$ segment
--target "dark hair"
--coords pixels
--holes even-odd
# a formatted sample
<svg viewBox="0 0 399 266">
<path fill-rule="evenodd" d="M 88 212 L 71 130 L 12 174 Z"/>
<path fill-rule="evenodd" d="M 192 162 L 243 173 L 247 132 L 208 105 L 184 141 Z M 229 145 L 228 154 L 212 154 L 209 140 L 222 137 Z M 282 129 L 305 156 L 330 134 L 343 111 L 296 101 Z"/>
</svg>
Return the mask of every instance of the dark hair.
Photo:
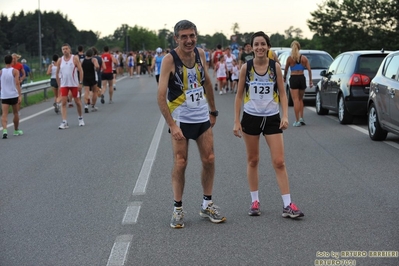
<svg viewBox="0 0 399 266">
<path fill-rule="evenodd" d="M 12 59 L 13 59 L 11 55 L 6 55 L 4 58 L 5 65 L 6 64 L 11 64 L 12 63 Z"/>
<path fill-rule="evenodd" d="M 83 46 L 79 45 L 78 47 L 78 51 L 81 52 L 83 52 Z"/>
<path fill-rule="evenodd" d="M 103 50 L 105 51 L 103 52 L 108 52 L 109 51 L 109 47 L 108 46 L 104 46 Z"/>
<path fill-rule="evenodd" d="M 198 35 L 197 33 L 197 29 L 195 24 L 190 21 L 186 20 L 182 20 L 178 22 L 177 22 L 175 26 L 174 27 L 174 34 L 177 38 L 179 35 L 179 31 L 189 29 L 194 29 L 196 35 Z"/>
<path fill-rule="evenodd" d="M 268 35 L 267 35 L 262 31 L 257 31 L 259 32 L 255 32 L 251 37 L 251 41 L 250 42 L 252 47 L 253 45 L 254 39 L 257 37 L 263 37 L 265 40 L 267 44 L 267 45 L 271 47 L 270 39 Z"/>
<path fill-rule="evenodd" d="M 86 52 L 86 56 L 88 57 L 92 57 L 93 55 L 93 50 L 92 49 L 88 49 Z"/>
<path fill-rule="evenodd" d="M 217 46 L 218 49 L 221 49 L 222 47 L 219 43 Z"/>
<path fill-rule="evenodd" d="M 93 54 L 96 55 L 98 55 L 98 49 L 97 51 L 96 47 L 93 46 L 91 49 L 93 50 Z"/>
<path fill-rule="evenodd" d="M 57 62 L 59 58 L 58 54 L 54 54 L 52 58 L 52 61 Z"/>
</svg>

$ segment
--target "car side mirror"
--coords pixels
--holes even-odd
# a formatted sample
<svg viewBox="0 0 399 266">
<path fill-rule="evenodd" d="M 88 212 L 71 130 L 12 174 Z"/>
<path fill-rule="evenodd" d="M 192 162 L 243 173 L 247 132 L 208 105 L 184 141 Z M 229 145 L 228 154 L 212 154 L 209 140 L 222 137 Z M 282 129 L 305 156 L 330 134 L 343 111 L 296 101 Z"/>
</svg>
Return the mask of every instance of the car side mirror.
<svg viewBox="0 0 399 266">
<path fill-rule="evenodd" d="M 322 70 L 320 73 L 320 76 L 325 77 L 327 76 L 326 70 Z"/>
</svg>

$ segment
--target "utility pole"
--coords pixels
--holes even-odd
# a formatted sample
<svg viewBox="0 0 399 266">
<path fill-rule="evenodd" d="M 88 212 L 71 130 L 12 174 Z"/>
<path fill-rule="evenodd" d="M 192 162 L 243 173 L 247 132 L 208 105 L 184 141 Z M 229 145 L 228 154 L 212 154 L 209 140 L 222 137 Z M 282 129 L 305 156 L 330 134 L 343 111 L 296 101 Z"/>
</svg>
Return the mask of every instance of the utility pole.
<svg viewBox="0 0 399 266">
<path fill-rule="evenodd" d="M 39 44 L 39 64 L 40 74 L 42 71 L 42 44 L 41 23 L 41 17 L 40 4 L 40 0 L 38 0 L 38 22 Z"/>
</svg>

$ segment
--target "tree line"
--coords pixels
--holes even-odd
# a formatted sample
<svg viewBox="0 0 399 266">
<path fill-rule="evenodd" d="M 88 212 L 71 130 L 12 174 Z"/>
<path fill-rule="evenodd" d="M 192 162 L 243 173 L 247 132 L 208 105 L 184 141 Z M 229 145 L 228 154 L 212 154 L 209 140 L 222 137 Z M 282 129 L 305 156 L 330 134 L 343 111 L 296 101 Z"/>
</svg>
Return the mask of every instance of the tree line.
<svg viewBox="0 0 399 266">
<path fill-rule="evenodd" d="M 293 40 L 297 40 L 301 43 L 302 49 L 315 49 L 324 50 L 335 56 L 341 52 L 350 50 L 377 49 L 394 50 L 398 49 L 399 37 L 399 1 L 395 0 L 324 0 L 315 11 L 310 12 L 311 18 L 306 23 L 313 34 L 312 39 L 303 38 L 301 29 L 292 26 L 281 34 L 277 33 L 269 35 L 273 46 L 289 47 Z M 173 33 L 167 29 L 150 30 L 140 26 L 131 26 L 124 24 L 117 28 L 113 34 L 100 38 L 100 33 L 91 31 L 79 31 L 67 16 L 59 12 L 40 12 L 41 30 L 41 40 L 42 54 L 51 57 L 53 53 L 60 53 L 60 48 L 63 43 L 69 43 L 75 52 L 78 45 L 85 47 L 95 46 L 101 50 L 103 46 L 107 45 L 113 50 L 128 51 L 154 50 L 158 47 L 170 49 L 174 47 Z M 39 55 L 39 43 L 38 28 L 39 10 L 26 13 L 22 11 L 18 14 L 12 14 L 10 18 L 0 13 L 0 54 L 16 52 L 34 57 Z M 199 32 L 197 43 L 213 50 L 219 43 L 224 47 L 231 45 L 233 35 L 239 47 L 249 41 L 253 32 L 240 32 L 238 23 L 234 23 L 232 27 L 232 36 L 226 36 L 218 31 L 212 35 L 203 35 Z"/>
</svg>

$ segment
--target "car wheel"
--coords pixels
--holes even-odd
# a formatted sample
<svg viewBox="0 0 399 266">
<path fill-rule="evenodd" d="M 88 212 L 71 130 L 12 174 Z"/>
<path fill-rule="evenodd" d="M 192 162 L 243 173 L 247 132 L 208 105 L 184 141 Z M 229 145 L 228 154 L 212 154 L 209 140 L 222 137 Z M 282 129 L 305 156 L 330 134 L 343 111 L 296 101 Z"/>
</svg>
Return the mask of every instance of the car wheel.
<svg viewBox="0 0 399 266">
<path fill-rule="evenodd" d="M 288 106 L 292 106 L 291 107 L 294 105 L 291 95 L 289 87 L 287 87 L 286 91 L 287 91 L 286 95 L 287 93 L 288 105 Z"/>
<path fill-rule="evenodd" d="M 369 135 L 372 140 L 378 141 L 385 140 L 387 136 L 388 132 L 385 130 L 381 128 L 376 109 L 374 104 L 372 103 L 369 108 L 368 113 L 368 129 Z"/>
<path fill-rule="evenodd" d="M 329 110 L 322 107 L 322 102 L 320 92 L 321 91 L 317 90 L 316 95 L 315 105 L 317 114 L 320 115 L 327 115 L 329 112 Z"/>
<path fill-rule="evenodd" d="M 345 103 L 344 96 L 341 94 L 339 98 L 338 105 L 338 118 L 340 123 L 343 124 L 348 124 L 352 123 L 353 119 L 353 117 L 347 110 Z"/>
</svg>

